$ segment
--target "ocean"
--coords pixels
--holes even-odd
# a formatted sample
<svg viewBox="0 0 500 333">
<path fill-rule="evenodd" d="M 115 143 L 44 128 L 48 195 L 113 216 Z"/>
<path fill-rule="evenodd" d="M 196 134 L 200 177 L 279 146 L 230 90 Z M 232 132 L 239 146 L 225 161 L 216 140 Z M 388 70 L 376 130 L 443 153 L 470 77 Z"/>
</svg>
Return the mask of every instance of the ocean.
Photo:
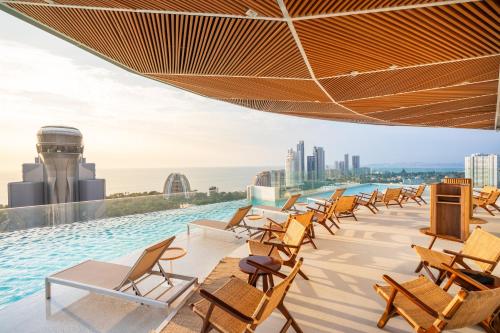
<svg viewBox="0 0 500 333">
<path fill-rule="evenodd" d="M 185 174 L 190 182 L 191 190 L 197 190 L 203 192 L 207 192 L 210 186 L 215 186 L 219 188 L 219 191 L 246 191 L 246 186 L 250 184 L 254 176 L 259 172 L 264 170 L 277 169 L 278 167 L 261 166 L 259 167 L 231 167 L 189 168 L 167 168 L 121 169 L 102 169 L 97 166 L 97 178 L 102 178 L 106 179 L 106 189 L 107 195 L 120 192 L 129 192 L 162 191 L 164 182 L 170 173 L 176 172 Z M 17 172 L 0 172 L 0 204 L 7 204 L 8 200 L 7 187 L 7 183 L 22 180 L 21 170 Z"/>
</svg>

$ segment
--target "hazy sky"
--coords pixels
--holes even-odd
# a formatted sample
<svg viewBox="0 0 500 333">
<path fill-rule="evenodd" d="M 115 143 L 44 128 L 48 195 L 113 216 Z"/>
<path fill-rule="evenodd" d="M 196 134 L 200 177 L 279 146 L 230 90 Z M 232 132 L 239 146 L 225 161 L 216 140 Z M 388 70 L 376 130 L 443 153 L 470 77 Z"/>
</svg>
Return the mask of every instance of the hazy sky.
<svg viewBox="0 0 500 333">
<path fill-rule="evenodd" d="M 287 148 L 295 145 L 299 139 L 305 140 L 306 153 L 310 153 L 313 145 L 325 146 L 327 164 L 331 164 L 346 152 L 361 155 L 362 164 L 373 163 L 421 162 L 434 163 L 461 163 L 464 155 L 476 152 L 500 153 L 500 134 L 490 131 L 375 126 L 340 123 L 278 115 L 246 109 L 201 97 L 127 72 L 43 31 L 0 11 L 0 171 L 20 170 L 21 163 L 31 161 L 35 155 L 35 134 L 40 126 L 56 124 L 78 127 L 84 135 L 85 153 L 89 161 L 97 163 L 97 168 L 278 165 L 284 164 Z"/>
</svg>

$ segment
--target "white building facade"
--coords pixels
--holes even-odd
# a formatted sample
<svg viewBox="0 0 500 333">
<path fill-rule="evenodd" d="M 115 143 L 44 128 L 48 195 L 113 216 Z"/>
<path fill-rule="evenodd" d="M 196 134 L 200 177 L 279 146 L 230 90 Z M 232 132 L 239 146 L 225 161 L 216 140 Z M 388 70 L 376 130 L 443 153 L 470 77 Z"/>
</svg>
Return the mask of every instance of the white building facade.
<svg viewBox="0 0 500 333">
<path fill-rule="evenodd" d="M 498 186 L 498 156 L 495 154 L 474 154 L 465 157 L 465 178 L 471 178 L 473 183 L 473 187 L 479 188 L 485 186 Z"/>
</svg>

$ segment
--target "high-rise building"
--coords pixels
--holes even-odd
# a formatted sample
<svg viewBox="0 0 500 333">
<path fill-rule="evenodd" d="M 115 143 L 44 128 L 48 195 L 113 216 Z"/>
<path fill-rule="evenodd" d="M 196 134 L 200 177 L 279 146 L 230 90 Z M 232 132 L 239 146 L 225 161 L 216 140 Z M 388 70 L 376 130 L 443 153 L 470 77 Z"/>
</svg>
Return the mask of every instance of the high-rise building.
<svg viewBox="0 0 500 333">
<path fill-rule="evenodd" d="M 43 126 L 37 133 L 37 142 L 36 146 L 38 155 L 34 163 L 23 164 L 23 181 L 8 183 L 9 207 L 15 207 L 64 203 L 79 201 L 101 200 L 105 198 L 105 179 L 95 179 L 95 164 L 87 163 L 83 155 L 84 147 L 82 133 L 77 128 L 62 126 Z"/>
<path fill-rule="evenodd" d="M 316 181 L 317 179 L 316 165 L 316 161 L 314 156 L 307 156 L 307 180 L 310 181 Z"/>
<path fill-rule="evenodd" d="M 297 183 L 297 165 L 296 154 L 294 150 L 293 149 L 289 149 L 287 155 L 285 163 L 285 178 L 286 186 L 291 187 L 291 186 L 295 186 Z"/>
<path fill-rule="evenodd" d="M 339 166 L 339 161 L 335 161 L 334 164 L 334 168 L 335 170 L 339 170 L 340 169 Z"/>
<path fill-rule="evenodd" d="M 474 154 L 465 157 L 465 178 L 472 178 L 473 187 L 494 186 L 498 186 L 498 171 L 499 173 L 498 164 L 498 156 L 494 154 Z"/>
<path fill-rule="evenodd" d="M 313 155 L 315 159 L 315 164 L 317 179 L 318 181 L 322 181 L 325 180 L 325 153 L 323 148 L 321 147 L 316 147 L 316 145 L 313 149 Z"/>
<path fill-rule="evenodd" d="M 345 161 L 340 161 L 338 162 L 339 164 L 339 169 L 343 175 L 344 173 L 345 175 Z"/>
<path fill-rule="evenodd" d="M 167 178 L 164 184 L 163 192 L 167 197 L 171 195 L 180 194 L 178 193 L 184 194 L 185 198 L 189 198 L 191 190 L 189 181 L 185 175 L 178 173 L 171 173 Z"/>
<path fill-rule="evenodd" d="M 263 171 L 261 172 L 260 172 L 255 176 L 253 181 L 253 185 L 258 186 L 264 186 L 268 187 L 271 186 L 271 172 L 269 171 Z"/>
<path fill-rule="evenodd" d="M 347 175 L 349 172 L 349 154 L 345 154 L 344 157 L 344 173 Z"/>
<path fill-rule="evenodd" d="M 297 179 L 300 184 L 304 181 L 305 171 L 305 160 L 304 162 L 305 157 L 304 148 L 304 141 L 301 140 L 297 145 L 296 160 L 297 158 Z"/>
<path fill-rule="evenodd" d="M 358 155 L 352 155 L 352 170 L 354 175 L 359 175 L 360 163 L 360 156 Z"/>
<path fill-rule="evenodd" d="M 285 181 L 285 170 L 281 169 L 282 170 L 272 170 L 270 171 L 271 175 L 271 186 L 274 187 L 284 188 L 286 184 Z"/>
</svg>

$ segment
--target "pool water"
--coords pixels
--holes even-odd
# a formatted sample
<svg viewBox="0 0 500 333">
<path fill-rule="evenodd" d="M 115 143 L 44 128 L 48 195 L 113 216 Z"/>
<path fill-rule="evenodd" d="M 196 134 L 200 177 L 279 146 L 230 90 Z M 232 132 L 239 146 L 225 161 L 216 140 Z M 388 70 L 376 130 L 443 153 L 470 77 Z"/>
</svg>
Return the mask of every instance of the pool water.
<svg viewBox="0 0 500 333">
<path fill-rule="evenodd" d="M 380 192 L 385 190 L 386 188 L 391 187 L 399 187 L 402 185 L 382 184 L 375 184 L 369 183 L 367 184 L 363 184 L 357 185 L 347 188 L 343 195 L 353 195 L 361 193 L 361 192 L 366 193 L 372 193 L 377 188 Z M 328 198 L 332 195 L 333 191 L 328 191 L 330 192 L 325 192 L 309 196 L 308 197 L 321 198 Z M 306 199 L 307 197 L 305 197 L 305 201 Z"/>
<path fill-rule="evenodd" d="M 67 224 L 55 227 L 36 228 L 0 233 L 0 309 L 8 304 L 16 301 L 43 289 L 45 277 L 53 273 L 88 259 L 110 261 L 156 242 L 185 231 L 186 223 L 201 218 L 221 220 L 229 220 L 237 208 L 249 204 L 248 200 L 238 200 L 229 202 L 142 214 L 96 220 L 87 222 Z M 388 185 L 363 184 L 349 188 L 345 193 L 348 195 L 363 192 L 370 192 L 377 188 L 382 191 Z M 314 195 L 304 196 L 301 200 L 306 201 L 308 197 L 329 197 L 332 192 L 325 192 Z M 275 206 L 281 206 L 283 202 L 277 202 Z M 262 203 L 252 202 L 256 205 Z"/>
</svg>

